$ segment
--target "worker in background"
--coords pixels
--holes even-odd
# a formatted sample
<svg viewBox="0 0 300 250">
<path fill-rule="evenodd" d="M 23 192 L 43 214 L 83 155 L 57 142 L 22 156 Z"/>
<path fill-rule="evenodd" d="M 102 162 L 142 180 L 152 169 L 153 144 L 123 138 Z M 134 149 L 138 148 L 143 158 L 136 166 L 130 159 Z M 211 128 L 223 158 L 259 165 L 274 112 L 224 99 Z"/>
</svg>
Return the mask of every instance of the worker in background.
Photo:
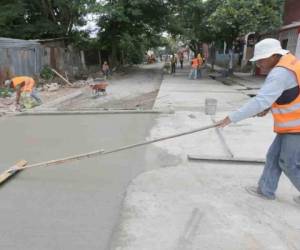
<svg viewBox="0 0 300 250">
<path fill-rule="evenodd" d="M 33 78 L 26 76 L 18 76 L 16 77 L 11 78 L 13 79 L 7 80 L 5 82 L 5 86 L 11 88 L 13 88 L 16 92 L 16 110 L 20 110 L 22 104 L 25 108 L 31 108 L 35 106 L 40 105 L 42 102 L 38 95 L 36 90 L 35 87 L 35 82 Z"/>
<path fill-rule="evenodd" d="M 196 54 L 195 55 L 194 59 L 192 59 L 191 64 L 191 70 L 189 74 L 189 77 L 187 78 L 192 79 L 196 80 L 197 78 L 197 73 L 199 64 L 199 60 Z"/>
<path fill-rule="evenodd" d="M 202 74 L 201 72 L 201 68 L 203 64 L 203 59 L 200 53 L 197 55 L 198 61 L 197 75 L 197 79 L 201 78 Z"/>
<path fill-rule="evenodd" d="M 183 52 L 179 52 L 178 56 L 179 55 L 180 68 L 183 69 L 183 66 L 184 56 Z"/>
<path fill-rule="evenodd" d="M 177 58 L 174 53 L 173 55 L 172 53 L 171 62 L 171 74 L 175 74 L 176 72 Z"/>
<path fill-rule="evenodd" d="M 103 65 L 102 66 L 102 71 L 105 78 L 106 80 L 109 76 L 110 74 L 110 68 L 107 61 L 104 61 Z"/>
<path fill-rule="evenodd" d="M 250 61 L 256 61 L 257 66 L 269 73 L 263 85 L 256 96 L 239 109 L 218 122 L 220 127 L 224 127 L 233 122 L 235 123 L 247 118 L 255 116 L 264 116 L 271 110 L 274 121 L 274 132 L 277 134 L 267 154 L 265 166 L 262 174 L 258 182 L 258 186 L 250 187 L 245 188 L 251 194 L 271 200 L 275 199 L 275 194 L 282 171 L 289 179 L 299 192 L 300 190 L 300 90 L 300 61 L 287 50 L 282 49 L 279 40 L 269 38 L 261 41 L 255 45 L 254 56 Z M 296 203 L 300 204 L 300 195 L 293 198 Z"/>
</svg>

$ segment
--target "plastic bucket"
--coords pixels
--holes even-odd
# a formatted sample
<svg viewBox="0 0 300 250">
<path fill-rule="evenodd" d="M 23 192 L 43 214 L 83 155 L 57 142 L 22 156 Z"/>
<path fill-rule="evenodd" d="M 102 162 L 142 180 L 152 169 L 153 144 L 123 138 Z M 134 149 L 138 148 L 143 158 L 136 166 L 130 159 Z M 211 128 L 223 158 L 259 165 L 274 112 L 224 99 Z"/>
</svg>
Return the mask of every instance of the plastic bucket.
<svg viewBox="0 0 300 250">
<path fill-rule="evenodd" d="M 205 114 L 210 115 L 214 115 L 216 114 L 217 106 L 217 100 L 213 98 L 206 98 L 205 101 Z"/>
</svg>

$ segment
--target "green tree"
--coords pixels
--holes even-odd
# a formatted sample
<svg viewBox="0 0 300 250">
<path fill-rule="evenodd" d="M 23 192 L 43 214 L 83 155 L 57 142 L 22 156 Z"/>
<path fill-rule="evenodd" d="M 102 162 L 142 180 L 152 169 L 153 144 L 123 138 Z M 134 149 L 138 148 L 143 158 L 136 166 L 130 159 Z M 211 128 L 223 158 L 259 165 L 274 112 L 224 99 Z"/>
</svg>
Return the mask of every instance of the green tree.
<svg viewBox="0 0 300 250">
<path fill-rule="evenodd" d="M 256 32 L 268 32 L 280 27 L 282 18 L 282 7 L 283 1 L 275 0 L 226 0 L 218 6 L 214 13 L 212 13 L 208 20 L 211 29 L 216 35 L 219 39 L 227 42 L 227 44 L 232 45 L 233 42 L 238 36 L 243 35 L 251 31 Z"/>
<path fill-rule="evenodd" d="M 216 33 L 212 31 L 210 25 L 209 27 L 208 19 L 215 10 L 224 0 L 210 0 L 206 1 L 200 0 L 175 0 L 171 1 L 173 6 L 172 10 L 173 16 L 173 25 L 176 29 L 171 26 L 170 33 L 176 36 L 176 35 L 180 37 L 180 39 L 186 41 L 186 43 L 194 53 L 199 53 L 201 49 L 203 42 L 210 43 L 216 39 Z"/>
<path fill-rule="evenodd" d="M 209 43 L 213 41 L 225 41 L 230 45 L 238 36 L 247 34 L 247 33 L 252 31 L 257 32 L 266 32 L 280 27 L 281 21 L 283 0 L 209 0 L 205 1 L 201 0 L 171 0 L 168 2 L 172 5 L 173 25 L 168 27 L 171 34 L 179 36 L 182 40 L 186 40 L 189 46 L 195 53 L 199 52 L 203 42 Z"/>
<path fill-rule="evenodd" d="M 89 6 L 94 3 L 94 0 L 14 0 L 10 1 L 0 0 L 1 7 L 0 10 L 0 32 L 2 36 L 27 39 L 38 38 L 51 38 L 56 37 L 69 36 L 76 30 L 75 27 L 83 25 L 84 21 L 83 17 L 88 11 Z"/>
<path fill-rule="evenodd" d="M 143 57 L 143 55 L 147 49 L 161 45 L 161 33 L 165 30 L 168 24 L 169 8 L 166 2 L 159 0 L 115 0 L 111 1 L 99 2 L 95 12 L 100 15 L 98 24 L 100 29 L 99 34 L 98 34 L 102 50 L 103 49 L 110 52 L 112 64 L 125 63 L 125 62 L 134 63 L 140 62 Z"/>
</svg>

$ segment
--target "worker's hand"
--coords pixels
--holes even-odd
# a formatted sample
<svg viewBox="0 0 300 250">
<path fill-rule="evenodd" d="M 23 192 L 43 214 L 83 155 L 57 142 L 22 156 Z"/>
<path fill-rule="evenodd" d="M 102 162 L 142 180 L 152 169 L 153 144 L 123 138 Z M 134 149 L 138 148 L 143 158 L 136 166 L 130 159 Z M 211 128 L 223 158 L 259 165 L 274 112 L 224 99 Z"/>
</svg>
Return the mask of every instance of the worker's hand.
<svg viewBox="0 0 300 250">
<path fill-rule="evenodd" d="M 270 108 L 269 108 L 267 109 L 266 109 L 263 111 L 257 114 L 256 116 L 261 117 L 265 116 L 270 110 Z"/>
<path fill-rule="evenodd" d="M 232 122 L 228 116 L 224 118 L 224 119 L 217 122 L 217 126 L 222 128 L 228 125 Z"/>
</svg>

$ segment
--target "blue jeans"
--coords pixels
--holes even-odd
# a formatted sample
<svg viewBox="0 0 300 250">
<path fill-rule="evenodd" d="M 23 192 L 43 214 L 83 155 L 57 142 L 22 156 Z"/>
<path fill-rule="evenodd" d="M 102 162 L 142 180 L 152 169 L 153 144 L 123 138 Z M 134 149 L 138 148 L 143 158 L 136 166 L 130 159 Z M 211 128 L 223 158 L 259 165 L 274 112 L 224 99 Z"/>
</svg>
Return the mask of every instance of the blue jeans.
<svg viewBox="0 0 300 250">
<path fill-rule="evenodd" d="M 37 101 L 38 104 L 41 104 L 42 102 L 38 94 L 38 91 L 34 88 L 30 94 L 31 97 L 36 101 Z"/>
<path fill-rule="evenodd" d="M 270 198 L 275 198 L 275 194 L 282 171 L 289 179 L 300 193 L 300 134 L 277 134 L 273 142 L 268 151 L 267 156 L 266 163 L 262 174 L 258 183 L 259 188 L 262 193 L 266 196 Z"/>
<path fill-rule="evenodd" d="M 188 77 L 190 79 L 194 78 L 192 79 L 196 80 L 197 78 L 197 69 L 192 68 Z"/>
<path fill-rule="evenodd" d="M 200 79 L 202 75 L 201 70 L 202 69 L 197 69 L 197 79 Z"/>
</svg>

